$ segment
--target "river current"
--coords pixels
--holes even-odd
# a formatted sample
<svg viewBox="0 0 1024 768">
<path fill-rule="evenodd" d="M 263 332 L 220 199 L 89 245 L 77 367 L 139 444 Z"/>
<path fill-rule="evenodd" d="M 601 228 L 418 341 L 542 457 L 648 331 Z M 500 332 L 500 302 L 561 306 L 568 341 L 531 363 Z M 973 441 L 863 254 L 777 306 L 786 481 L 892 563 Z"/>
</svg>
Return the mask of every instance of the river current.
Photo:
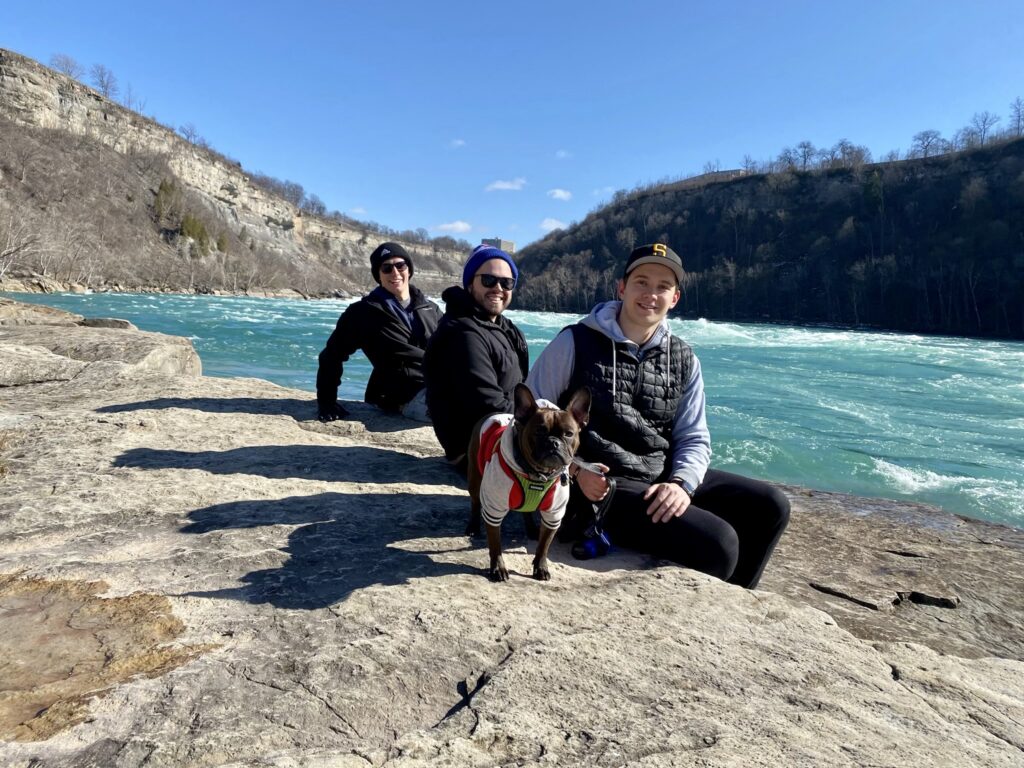
<svg viewBox="0 0 1024 768">
<path fill-rule="evenodd" d="M 715 467 L 765 479 L 860 495 L 924 501 L 964 515 L 1024 527 L 1024 343 L 789 326 L 670 320 L 673 331 L 692 344 L 704 370 Z M 18 300 L 49 305 L 89 316 L 125 318 L 143 329 L 191 338 L 207 375 L 257 377 L 310 392 L 311 415 L 318 354 L 347 302 L 143 294 L 8 294 Z M 513 311 L 509 313 L 529 340 L 531 359 L 576 315 Z M 360 400 L 370 367 L 361 353 L 346 366 L 340 398 Z"/>
</svg>

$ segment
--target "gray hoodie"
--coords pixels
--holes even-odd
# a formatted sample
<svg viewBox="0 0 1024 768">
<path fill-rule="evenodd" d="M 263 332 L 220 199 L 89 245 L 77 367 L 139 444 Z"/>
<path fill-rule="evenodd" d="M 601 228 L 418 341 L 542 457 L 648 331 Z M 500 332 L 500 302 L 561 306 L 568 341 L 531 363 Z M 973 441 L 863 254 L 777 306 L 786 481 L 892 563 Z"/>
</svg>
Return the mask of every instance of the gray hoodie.
<svg viewBox="0 0 1024 768">
<path fill-rule="evenodd" d="M 694 354 L 691 378 L 684 390 L 675 417 L 672 433 L 672 479 L 686 480 L 696 486 L 701 483 L 709 465 L 711 454 L 710 435 L 706 424 L 704 387 L 700 363 Z M 547 346 L 532 367 L 526 382 L 535 396 L 556 402 L 569 385 L 575 364 L 575 349 L 571 330 L 565 329 Z M 609 301 L 597 305 L 580 323 L 603 334 L 614 342 L 624 342 L 637 348 L 635 343 L 626 338 L 618 323 L 621 301 Z M 637 349 L 639 353 L 666 343 L 670 333 L 667 323 L 664 319 L 649 341 Z"/>
</svg>

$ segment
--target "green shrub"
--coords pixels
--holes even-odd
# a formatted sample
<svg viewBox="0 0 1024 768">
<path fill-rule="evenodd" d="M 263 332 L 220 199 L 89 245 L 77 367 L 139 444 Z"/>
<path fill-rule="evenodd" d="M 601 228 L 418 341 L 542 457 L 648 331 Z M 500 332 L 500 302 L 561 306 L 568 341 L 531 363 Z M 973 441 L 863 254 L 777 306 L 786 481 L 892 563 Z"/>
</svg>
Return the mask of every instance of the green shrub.
<svg viewBox="0 0 1024 768">
<path fill-rule="evenodd" d="M 180 234 L 190 238 L 194 241 L 203 255 L 208 254 L 210 249 L 210 236 L 204 223 L 192 214 L 188 213 L 183 216 L 180 228 Z"/>
<path fill-rule="evenodd" d="M 154 202 L 154 211 L 157 223 L 162 226 L 165 219 L 175 219 L 180 208 L 181 193 L 173 182 L 163 179 L 160 183 Z"/>
</svg>

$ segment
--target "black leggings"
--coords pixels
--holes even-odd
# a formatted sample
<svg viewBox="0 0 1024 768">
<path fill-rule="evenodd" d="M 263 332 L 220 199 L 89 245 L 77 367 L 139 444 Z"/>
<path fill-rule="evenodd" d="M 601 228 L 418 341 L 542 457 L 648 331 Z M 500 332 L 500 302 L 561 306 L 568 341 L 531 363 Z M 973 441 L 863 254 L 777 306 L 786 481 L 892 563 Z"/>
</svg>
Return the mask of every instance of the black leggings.
<svg viewBox="0 0 1024 768">
<path fill-rule="evenodd" d="M 764 568 L 789 521 L 790 504 L 781 491 L 763 482 L 710 468 L 683 516 L 655 524 L 645 512 L 650 503 L 642 497 L 650 484 L 616 477 L 617 489 L 611 507 L 604 519 L 604 525 L 613 543 L 655 555 L 747 588 L 756 587 Z M 581 512 L 591 504 L 574 485 L 570 505 L 570 512 Z"/>
</svg>

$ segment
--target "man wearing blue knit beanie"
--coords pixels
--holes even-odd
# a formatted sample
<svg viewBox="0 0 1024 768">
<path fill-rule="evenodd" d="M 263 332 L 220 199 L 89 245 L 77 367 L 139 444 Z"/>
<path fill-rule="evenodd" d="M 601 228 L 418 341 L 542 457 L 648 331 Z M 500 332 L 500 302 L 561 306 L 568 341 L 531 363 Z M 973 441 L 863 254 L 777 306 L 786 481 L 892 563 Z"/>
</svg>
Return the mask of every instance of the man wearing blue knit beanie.
<svg viewBox="0 0 1024 768">
<path fill-rule="evenodd" d="M 448 459 L 462 475 L 466 473 L 466 452 L 473 425 L 488 414 L 514 412 L 513 388 L 527 377 L 529 360 L 526 342 L 522 333 L 503 313 L 510 303 L 518 278 L 518 270 L 510 255 L 494 247 L 481 245 L 473 250 L 463 268 L 463 286 L 451 286 L 441 294 L 446 305 L 445 314 L 428 344 L 424 362 L 426 381 L 426 398 L 434 429 Z"/>
</svg>

